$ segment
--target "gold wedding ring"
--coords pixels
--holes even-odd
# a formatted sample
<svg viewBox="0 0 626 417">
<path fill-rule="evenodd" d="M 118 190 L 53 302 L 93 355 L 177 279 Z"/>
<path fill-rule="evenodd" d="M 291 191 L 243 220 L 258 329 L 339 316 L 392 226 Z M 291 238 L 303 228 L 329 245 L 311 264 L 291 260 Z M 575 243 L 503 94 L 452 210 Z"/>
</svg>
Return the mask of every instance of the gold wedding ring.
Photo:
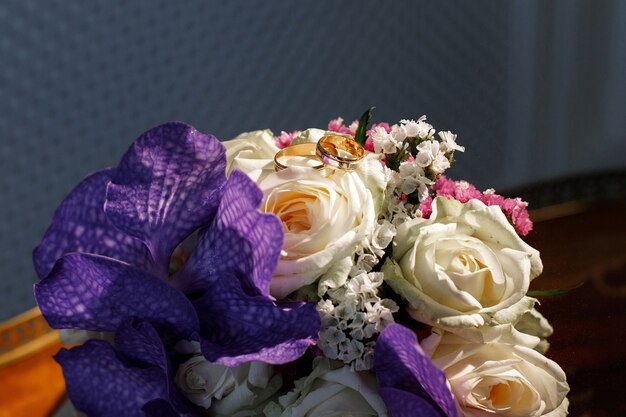
<svg viewBox="0 0 626 417">
<path fill-rule="evenodd" d="M 345 170 L 351 170 L 356 169 L 356 165 L 363 159 L 365 152 L 363 147 L 351 138 L 338 135 L 328 135 L 321 138 L 317 143 L 303 143 L 289 146 L 282 149 L 277 152 L 274 157 L 274 164 L 276 172 L 286 169 L 290 166 L 306 166 L 314 169 L 321 170 L 327 167 Z M 315 161 L 313 166 L 310 161 Z"/>
<path fill-rule="evenodd" d="M 363 159 L 365 152 L 364 148 L 354 140 L 348 137 L 337 135 L 328 135 L 321 138 L 318 142 L 316 148 L 316 155 L 324 164 L 330 167 L 346 170 L 352 170 L 356 169 L 358 163 Z"/>
<path fill-rule="evenodd" d="M 288 163 L 291 158 L 299 159 L 299 166 L 308 166 L 314 169 L 321 169 L 326 166 L 319 159 L 316 154 L 316 144 L 312 143 L 303 143 L 301 144 L 292 145 L 279 150 L 275 155 L 274 160 L 275 170 L 280 171 L 286 169 L 290 166 L 295 166 Z M 316 165 L 302 164 L 308 162 L 308 160 L 312 160 L 316 162 Z"/>
</svg>

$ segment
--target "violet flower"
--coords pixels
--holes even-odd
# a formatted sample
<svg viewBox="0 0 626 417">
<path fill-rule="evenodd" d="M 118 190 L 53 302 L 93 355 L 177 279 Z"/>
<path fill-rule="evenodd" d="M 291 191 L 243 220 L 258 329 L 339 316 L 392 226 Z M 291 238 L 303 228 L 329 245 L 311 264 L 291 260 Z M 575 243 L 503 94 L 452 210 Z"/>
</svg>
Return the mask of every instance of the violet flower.
<svg viewBox="0 0 626 417">
<path fill-rule="evenodd" d="M 384 329 L 377 340 L 374 355 L 374 369 L 380 386 L 379 392 L 385 403 L 391 417 L 408 417 L 412 416 L 429 417 L 458 417 L 459 413 L 443 372 L 437 368 L 424 353 L 417 341 L 415 334 L 406 327 L 393 323 Z"/>
<path fill-rule="evenodd" d="M 91 417 L 193 416 L 201 414 L 182 395 L 174 383 L 175 368 L 158 333 L 148 322 L 137 322 L 130 320 L 121 324 L 115 336 L 116 349 L 103 340 L 89 340 L 84 344 L 68 350 L 63 348 L 54 358 L 62 365 L 68 394 L 76 409 Z"/>
<path fill-rule="evenodd" d="M 293 361 L 317 340 L 320 324 L 314 304 L 276 305 L 269 294 L 269 282 L 282 248 L 282 227 L 277 217 L 257 211 L 263 194 L 248 177 L 239 171 L 225 179 L 225 149 L 214 136 L 203 134 L 183 123 L 171 122 L 152 129 L 140 136 L 125 154 L 117 168 L 99 171 L 88 177 L 69 194 L 56 211 L 51 225 L 33 255 L 36 269 L 42 280 L 35 285 L 35 296 L 44 316 L 52 327 L 112 332 L 130 318 L 148 321 L 165 337 L 200 341 L 204 355 L 211 361 L 231 366 L 254 359 L 275 364 Z M 181 270 L 169 276 L 170 257 L 177 246 L 198 230 L 197 246 Z"/>
</svg>

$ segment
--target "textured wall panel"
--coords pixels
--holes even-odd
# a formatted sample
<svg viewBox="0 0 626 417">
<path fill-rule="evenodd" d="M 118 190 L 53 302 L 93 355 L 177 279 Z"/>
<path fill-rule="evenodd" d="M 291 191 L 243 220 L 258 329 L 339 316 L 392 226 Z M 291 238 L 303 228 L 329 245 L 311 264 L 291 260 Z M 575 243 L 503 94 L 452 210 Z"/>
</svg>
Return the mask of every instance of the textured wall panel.
<svg viewBox="0 0 626 417">
<path fill-rule="evenodd" d="M 326 125 L 328 120 L 340 115 L 351 121 L 372 104 L 378 107 L 374 119 L 390 121 L 427 114 L 436 128 L 454 130 L 469 151 L 460 157 L 450 176 L 469 179 L 481 187 L 516 185 L 532 178 L 533 170 L 517 178 L 506 171 L 517 154 L 506 150 L 520 141 L 506 123 L 518 109 L 541 96 L 512 100 L 506 93 L 513 86 L 525 89 L 508 78 L 510 68 L 519 64 L 508 46 L 522 44 L 528 35 L 521 24 L 511 33 L 510 3 L 487 1 L 459 2 L 413 1 L 193 1 L 177 2 L 161 0 L 147 1 L 12 0 L 0 2 L 0 285 L 0 320 L 34 305 L 31 287 L 35 277 L 29 254 L 49 224 L 53 211 L 68 191 L 88 173 L 116 163 L 130 142 L 143 131 L 166 120 L 181 119 L 226 140 L 242 131 L 269 127 L 276 131 Z M 544 16 L 541 24 L 550 28 L 552 15 L 536 5 L 528 19 Z M 540 46 L 551 32 L 541 31 L 535 36 L 536 50 L 546 52 Z M 579 80 L 584 74 L 579 72 L 559 84 L 567 90 L 569 80 Z M 548 123 L 532 111 L 526 116 L 534 123 Z M 527 159 L 519 159 L 520 173 L 527 164 Z M 572 23 L 581 16 L 569 14 Z M 530 144 L 525 157 L 532 158 Z"/>
</svg>

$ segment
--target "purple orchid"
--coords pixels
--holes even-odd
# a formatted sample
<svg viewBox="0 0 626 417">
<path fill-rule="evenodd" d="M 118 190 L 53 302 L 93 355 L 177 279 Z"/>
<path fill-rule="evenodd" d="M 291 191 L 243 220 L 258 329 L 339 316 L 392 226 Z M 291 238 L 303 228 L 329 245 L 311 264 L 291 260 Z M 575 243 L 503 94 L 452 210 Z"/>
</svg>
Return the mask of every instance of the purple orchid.
<svg viewBox="0 0 626 417">
<path fill-rule="evenodd" d="M 52 327 L 114 332 L 129 318 L 147 321 L 166 337 L 200 341 L 203 353 L 210 361 L 232 366 L 252 360 L 278 364 L 294 360 L 316 341 L 321 322 L 313 304 L 301 303 L 278 307 L 269 294 L 269 282 L 282 248 L 282 227 L 277 217 L 257 211 L 263 194 L 245 174 L 234 171 L 227 180 L 225 174 L 225 149 L 214 136 L 202 134 L 184 123 L 171 122 L 152 129 L 140 136 L 125 154 L 117 168 L 97 172 L 88 177 L 71 192 L 56 211 L 51 225 L 33 255 L 36 270 L 42 279 L 35 286 L 35 296 L 43 314 Z M 181 270 L 169 275 L 170 258 L 177 246 L 197 231 L 197 246 Z M 83 353 L 101 347 L 100 343 L 89 342 Z"/>
<path fill-rule="evenodd" d="M 455 417 L 459 416 L 458 408 L 446 383 L 446 378 L 443 372 L 435 367 L 418 344 L 415 334 L 409 329 L 394 323 L 383 330 L 377 340 L 374 355 L 374 369 L 380 386 L 379 393 L 386 403 L 390 417 L 408 417 L 412 416 L 431 417 Z"/>
<path fill-rule="evenodd" d="M 91 417 L 143 416 L 189 416 L 200 415 L 194 411 L 195 407 L 184 398 L 174 383 L 175 368 L 157 331 L 147 322 L 136 322 L 130 320 L 121 324 L 115 336 L 116 349 L 103 340 L 89 340 L 84 344 L 68 350 L 63 348 L 54 358 L 62 365 L 68 394 L 77 410 Z"/>
</svg>

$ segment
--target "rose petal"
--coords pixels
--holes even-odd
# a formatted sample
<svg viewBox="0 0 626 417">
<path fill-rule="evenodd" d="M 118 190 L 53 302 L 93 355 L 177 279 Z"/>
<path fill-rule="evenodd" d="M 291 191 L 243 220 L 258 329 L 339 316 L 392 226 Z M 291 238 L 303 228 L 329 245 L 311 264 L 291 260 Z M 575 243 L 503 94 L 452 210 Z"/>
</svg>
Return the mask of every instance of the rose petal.
<svg viewBox="0 0 626 417">
<path fill-rule="evenodd" d="M 93 253 L 118 259 L 132 264 L 139 267 L 147 267 L 150 262 L 150 256 L 148 250 L 142 242 L 127 235 L 115 228 L 105 215 L 104 208 L 106 185 L 114 171 L 113 169 L 106 169 L 92 174 L 86 178 L 72 190 L 56 210 L 52 222 L 39 245 L 33 252 L 33 261 L 38 275 L 42 279 L 49 273 L 55 262 L 68 252 L 80 252 Z"/>
<path fill-rule="evenodd" d="M 374 369 L 381 388 L 391 388 L 404 391 L 416 397 L 416 401 L 428 401 L 435 409 L 440 410 L 438 416 L 446 416 L 450 417 L 458 415 L 456 405 L 451 393 L 446 384 L 446 377 L 425 355 L 418 343 L 415 334 L 408 329 L 398 324 L 390 324 L 380 335 L 377 341 L 374 356 Z M 389 392 L 390 400 L 398 394 Z M 388 407 L 395 407 L 392 403 L 386 401 Z"/>
<path fill-rule="evenodd" d="M 269 298 L 258 296 L 250 296 L 245 293 L 234 275 L 223 275 L 203 296 L 194 302 L 202 327 L 202 352 L 210 361 L 231 366 L 254 360 L 275 364 L 290 362 L 301 356 L 309 345 L 316 344 L 320 327 L 320 319 L 313 303 L 299 303 L 284 309 L 274 304 Z"/>
<path fill-rule="evenodd" d="M 235 274 L 241 281 L 243 287 L 247 294 L 268 296 L 270 280 L 279 258 L 283 242 L 282 224 L 274 215 L 262 213 L 257 209 L 262 199 L 262 192 L 246 175 L 238 171 L 234 171 L 229 178 L 225 188 L 225 192 L 216 216 L 211 226 L 200 233 L 198 245 L 181 271 L 173 279 L 174 284 L 187 293 L 204 289 L 217 279 L 226 273 Z"/>
<path fill-rule="evenodd" d="M 35 296 L 43 314 L 50 325 L 55 328 L 76 328 L 97 331 L 115 331 L 122 321 L 131 317 L 148 320 L 160 329 L 172 332 L 182 337 L 190 338 L 198 331 L 198 320 L 192 305 L 183 294 L 166 283 L 144 271 L 124 263 L 109 258 L 88 254 L 73 253 L 65 256 L 58 261 L 49 275 L 35 285 Z"/>
<path fill-rule="evenodd" d="M 195 230 L 211 221 L 220 201 L 225 180 L 225 149 L 214 136 L 202 134 L 192 127 L 180 122 L 170 122 L 147 131 L 137 139 L 123 157 L 107 190 L 105 212 L 116 227 L 144 242 L 148 247 L 162 274 L 166 275 L 171 253 L 180 242 Z"/>
</svg>

